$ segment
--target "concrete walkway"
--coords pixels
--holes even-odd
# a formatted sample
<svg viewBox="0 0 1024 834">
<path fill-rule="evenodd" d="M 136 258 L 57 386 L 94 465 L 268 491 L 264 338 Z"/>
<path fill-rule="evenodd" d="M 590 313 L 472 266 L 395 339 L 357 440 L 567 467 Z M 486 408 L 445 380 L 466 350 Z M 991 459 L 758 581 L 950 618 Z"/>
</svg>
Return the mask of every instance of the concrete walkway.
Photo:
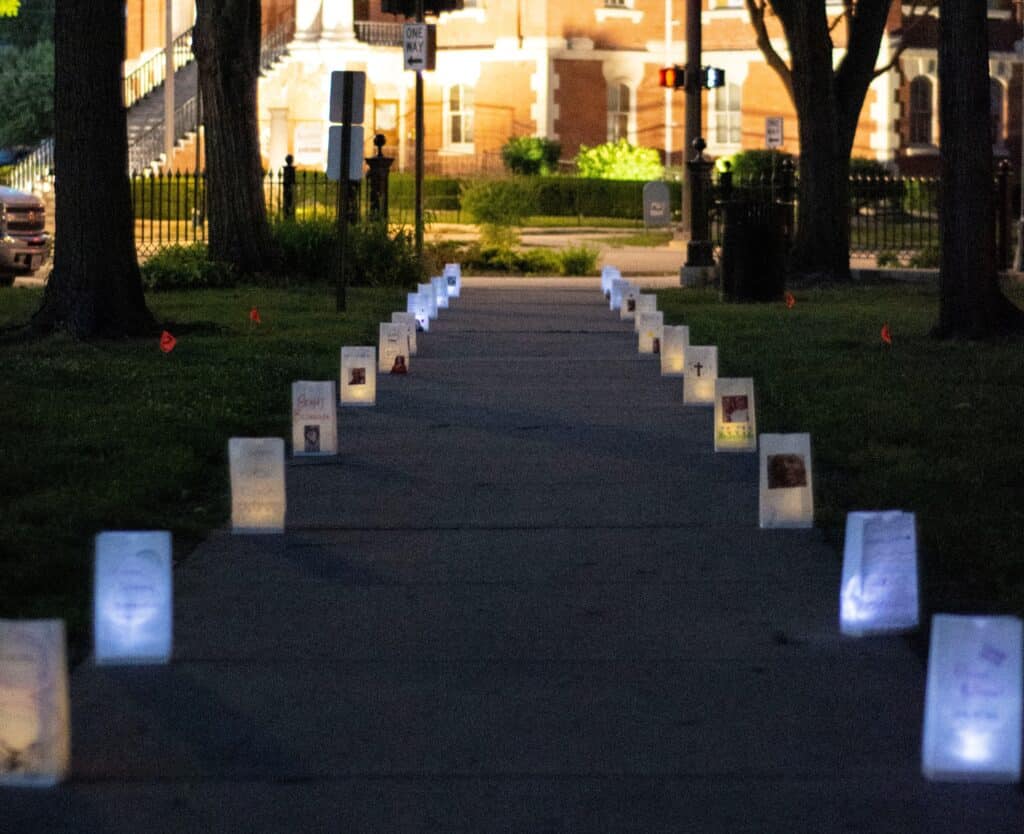
<svg viewBox="0 0 1024 834">
<path fill-rule="evenodd" d="M 376 408 L 342 410 L 338 460 L 290 462 L 288 534 L 269 538 L 215 533 L 176 571 L 176 658 L 168 667 L 115 669 L 83 664 L 72 677 L 73 779 L 55 791 L 0 793 L 0 830 L 15 832 L 590 832 L 985 832 L 1021 832 L 1024 807 L 1020 786 L 932 785 L 919 776 L 924 664 L 905 639 L 842 640 L 837 629 L 838 558 L 815 531 L 758 531 L 756 456 L 712 453 L 710 410 L 681 406 L 681 381 L 660 379 L 657 362 L 637 357 L 633 330 L 609 313 L 594 280 L 524 282 L 468 281 L 462 297 L 422 339 L 408 378 L 381 378 Z"/>
</svg>

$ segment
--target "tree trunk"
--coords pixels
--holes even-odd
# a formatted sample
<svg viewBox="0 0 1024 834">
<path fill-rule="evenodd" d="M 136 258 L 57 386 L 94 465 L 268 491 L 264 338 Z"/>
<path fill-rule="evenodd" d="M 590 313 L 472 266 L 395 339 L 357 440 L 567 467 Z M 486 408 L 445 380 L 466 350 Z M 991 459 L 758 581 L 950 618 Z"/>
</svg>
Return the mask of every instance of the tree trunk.
<svg viewBox="0 0 1024 834">
<path fill-rule="evenodd" d="M 933 332 L 939 338 L 961 337 L 982 338 L 1005 329 L 1020 329 L 1024 324 L 1024 313 L 1009 302 L 999 289 L 995 251 L 995 208 L 994 203 L 992 143 L 990 132 L 987 14 L 986 6 L 976 0 L 944 0 L 941 11 L 939 52 L 940 148 L 942 172 L 940 296 L 939 321 Z"/>
<path fill-rule="evenodd" d="M 125 46 L 123 6 L 119 0 L 57 0 L 55 11 L 55 147 L 56 227 L 54 264 L 40 308 L 33 317 L 33 326 L 40 331 L 65 330 L 77 338 L 100 336 L 139 336 L 155 332 L 156 324 L 144 300 L 135 250 L 130 186 L 127 174 L 126 112 L 122 104 L 121 69 Z"/>
<path fill-rule="evenodd" d="M 209 253 L 211 258 L 231 263 L 244 274 L 266 270 L 271 264 L 272 248 L 263 194 L 263 175 L 259 147 L 256 97 L 260 55 L 261 0 L 196 0 L 197 17 L 193 35 L 193 48 L 197 59 L 205 125 L 207 211 L 209 219 Z"/>
</svg>

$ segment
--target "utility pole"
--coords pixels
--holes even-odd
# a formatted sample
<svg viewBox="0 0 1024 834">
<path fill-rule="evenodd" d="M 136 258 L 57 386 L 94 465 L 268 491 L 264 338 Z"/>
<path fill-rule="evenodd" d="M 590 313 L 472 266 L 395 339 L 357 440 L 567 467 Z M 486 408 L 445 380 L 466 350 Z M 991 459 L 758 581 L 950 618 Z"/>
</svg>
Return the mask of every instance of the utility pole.
<svg viewBox="0 0 1024 834">
<path fill-rule="evenodd" d="M 701 54 L 702 50 L 701 13 L 702 0 L 686 0 L 686 32 L 687 54 L 686 72 L 684 145 L 682 150 L 683 164 L 687 162 L 694 151 L 693 143 L 701 136 Z M 685 176 L 683 199 L 684 214 L 689 211 L 691 204 L 690 196 L 691 186 L 690 177 Z M 690 225 L 684 222 L 684 229 Z"/>
</svg>

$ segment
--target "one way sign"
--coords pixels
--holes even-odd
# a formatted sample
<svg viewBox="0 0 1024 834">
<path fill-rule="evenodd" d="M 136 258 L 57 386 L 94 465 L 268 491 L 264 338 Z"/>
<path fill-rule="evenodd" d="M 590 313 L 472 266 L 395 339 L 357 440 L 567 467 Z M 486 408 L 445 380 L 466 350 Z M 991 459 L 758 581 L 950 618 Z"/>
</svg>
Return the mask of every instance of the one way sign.
<svg viewBox="0 0 1024 834">
<path fill-rule="evenodd" d="M 431 70 L 435 69 L 436 43 L 436 28 L 433 24 L 419 23 L 404 23 L 403 28 L 403 44 L 404 68 L 408 70 Z"/>
</svg>

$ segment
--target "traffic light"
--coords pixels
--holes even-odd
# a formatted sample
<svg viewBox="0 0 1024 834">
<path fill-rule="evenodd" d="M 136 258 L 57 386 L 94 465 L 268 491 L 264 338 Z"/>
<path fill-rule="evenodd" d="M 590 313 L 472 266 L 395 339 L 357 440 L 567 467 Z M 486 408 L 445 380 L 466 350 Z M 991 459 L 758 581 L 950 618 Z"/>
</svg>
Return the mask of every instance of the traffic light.
<svg viewBox="0 0 1024 834">
<path fill-rule="evenodd" d="M 659 85 L 666 88 L 675 89 L 684 88 L 686 85 L 686 79 L 685 68 L 679 65 L 670 66 L 659 69 Z"/>
<path fill-rule="evenodd" d="M 707 89 L 712 89 L 725 86 L 725 70 L 721 68 L 706 66 L 701 68 L 702 76 L 702 86 Z"/>
</svg>

